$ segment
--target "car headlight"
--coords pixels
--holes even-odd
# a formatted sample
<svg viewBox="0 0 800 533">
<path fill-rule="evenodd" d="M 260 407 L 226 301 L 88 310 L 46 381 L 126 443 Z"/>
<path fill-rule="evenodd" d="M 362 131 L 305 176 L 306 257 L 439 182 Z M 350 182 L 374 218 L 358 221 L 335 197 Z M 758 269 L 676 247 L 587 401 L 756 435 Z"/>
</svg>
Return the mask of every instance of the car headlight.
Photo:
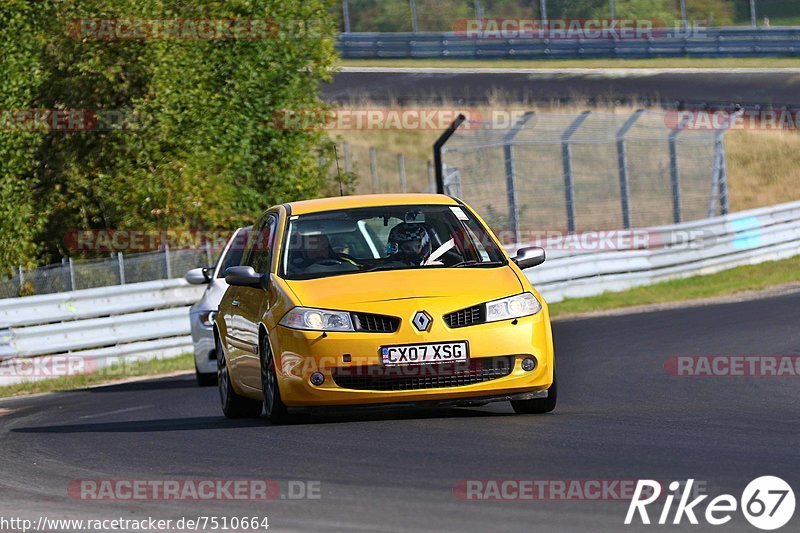
<svg viewBox="0 0 800 533">
<path fill-rule="evenodd" d="M 280 322 L 283 326 L 294 329 L 317 331 L 354 331 L 353 325 L 350 314 L 346 312 L 317 309 L 301 307 L 295 307 L 286 314 Z"/>
<path fill-rule="evenodd" d="M 516 318 L 533 315 L 539 312 L 542 308 L 541 304 L 535 296 L 531 293 L 526 292 L 521 294 L 493 301 L 486 303 L 486 322 L 490 322 Z"/>
<path fill-rule="evenodd" d="M 217 314 L 217 311 L 208 311 L 200 313 L 199 317 L 200 323 L 207 327 L 212 327 L 214 323 L 215 318 Z"/>
</svg>

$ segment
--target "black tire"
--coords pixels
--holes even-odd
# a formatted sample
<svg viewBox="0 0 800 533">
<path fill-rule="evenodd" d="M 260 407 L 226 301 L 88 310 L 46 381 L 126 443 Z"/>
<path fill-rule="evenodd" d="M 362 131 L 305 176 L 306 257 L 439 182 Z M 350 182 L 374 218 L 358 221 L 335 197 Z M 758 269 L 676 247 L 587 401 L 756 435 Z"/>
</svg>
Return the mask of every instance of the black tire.
<svg viewBox="0 0 800 533">
<path fill-rule="evenodd" d="M 262 408 L 262 402 L 248 398 L 242 397 L 235 392 L 232 386 L 224 352 L 221 347 L 218 337 L 215 337 L 218 366 L 217 379 L 222 411 L 227 418 L 257 418 L 261 416 Z"/>
<path fill-rule="evenodd" d="M 557 380 L 554 374 L 554 380 L 551 386 L 547 389 L 548 393 L 547 398 L 536 398 L 528 400 L 519 400 L 510 402 L 515 412 L 519 414 L 542 414 L 551 412 L 555 409 L 557 401 Z"/>
<path fill-rule="evenodd" d="M 202 373 L 198 370 L 196 362 L 195 365 L 195 373 L 197 385 L 201 387 L 208 387 L 212 386 L 217 385 L 217 373 Z"/>
<path fill-rule="evenodd" d="M 264 399 L 263 404 L 263 408 L 265 415 L 270 422 L 274 424 L 284 424 L 291 421 L 289 410 L 282 400 L 280 394 L 274 359 L 269 342 L 265 336 L 262 336 L 260 345 L 261 357 L 261 374 L 262 388 Z"/>
</svg>

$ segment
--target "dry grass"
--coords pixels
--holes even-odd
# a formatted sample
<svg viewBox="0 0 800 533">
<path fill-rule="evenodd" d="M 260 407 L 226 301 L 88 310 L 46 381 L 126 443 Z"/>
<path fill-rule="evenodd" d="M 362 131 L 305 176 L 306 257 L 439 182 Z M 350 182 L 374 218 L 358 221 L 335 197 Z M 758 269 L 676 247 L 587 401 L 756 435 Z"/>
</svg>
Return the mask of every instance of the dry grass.
<svg viewBox="0 0 800 533">
<path fill-rule="evenodd" d="M 726 147 L 732 209 L 737 211 L 800 199 L 800 133 L 793 131 L 739 131 L 729 133 L 726 138 Z"/>
</svg>

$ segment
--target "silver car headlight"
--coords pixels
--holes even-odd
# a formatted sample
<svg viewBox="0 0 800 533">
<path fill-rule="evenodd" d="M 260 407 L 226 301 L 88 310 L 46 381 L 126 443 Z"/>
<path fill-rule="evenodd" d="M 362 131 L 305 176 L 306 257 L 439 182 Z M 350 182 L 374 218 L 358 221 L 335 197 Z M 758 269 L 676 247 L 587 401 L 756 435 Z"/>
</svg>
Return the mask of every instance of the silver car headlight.
<svg viewBox="0 0 800 533">
<path fill-rule="evenodd" d="M 521 294 L 489 302 L 485 304 L 486 308 L 486 322 L 491 322 L 516 318 L 533 315 L 537 313 L 542 309 L 542 305 L 532 293 L 527 292 Z"/>
<path fill-rule="evenodd" d="M 279 323 L 288 328 L 301 330 L 320 331 L 354 331 L 353 323 L 350 314 L 346 312 L 300 307 L 295 307 L 286 314 Z"/>
</svg>

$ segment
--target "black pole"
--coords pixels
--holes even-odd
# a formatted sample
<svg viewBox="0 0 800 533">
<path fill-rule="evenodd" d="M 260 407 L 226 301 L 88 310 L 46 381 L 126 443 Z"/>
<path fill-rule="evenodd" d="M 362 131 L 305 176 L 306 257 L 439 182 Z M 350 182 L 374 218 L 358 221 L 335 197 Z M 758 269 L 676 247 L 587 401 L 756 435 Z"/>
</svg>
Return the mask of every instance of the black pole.
<svg viewBox="0 0 800 533">
<path fill-rule="evenodd" d="M 434 161 L 437 193 L 444 194 L 444 181 L 442 155 L 442 148 L 465 120 L 466 120 L 466 116 L 463 114 L 459 114 L 453 122 L 437 140 L 433 145 L 434 153 Z"/>
</svg>

